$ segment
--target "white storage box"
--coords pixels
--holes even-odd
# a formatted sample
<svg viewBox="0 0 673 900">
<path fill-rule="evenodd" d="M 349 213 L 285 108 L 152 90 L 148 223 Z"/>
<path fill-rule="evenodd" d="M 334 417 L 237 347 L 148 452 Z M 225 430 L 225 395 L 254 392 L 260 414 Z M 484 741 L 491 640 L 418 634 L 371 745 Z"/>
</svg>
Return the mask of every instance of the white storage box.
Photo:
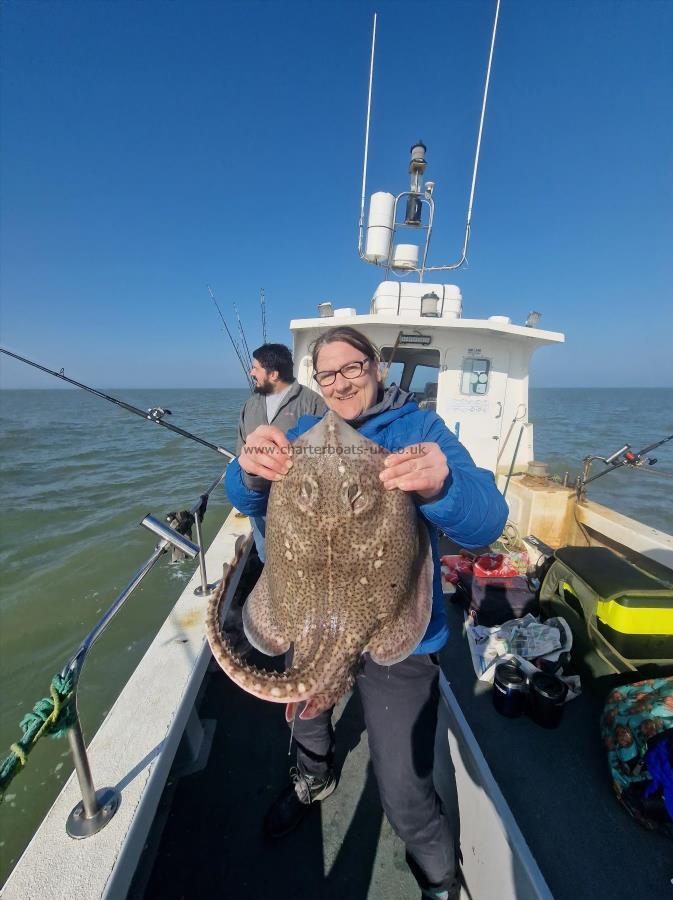
<svg viewBox="0 0 673 900">
<path fill-rule="evenodd" d="M 419 283 L 410 283 L 394 281 L 386 281 L 378 285 L 371 303 L 372 314 L 392 315 L 416 313 L 420 318 L 421 310 L 421 298 L 424 294 L 433 293 L 437 295 L 438 299 L 437 309 L 439 318 L 459 318 L 462 313 L 462 295 L 457 285 L 450 285 Z"/>
</svg>

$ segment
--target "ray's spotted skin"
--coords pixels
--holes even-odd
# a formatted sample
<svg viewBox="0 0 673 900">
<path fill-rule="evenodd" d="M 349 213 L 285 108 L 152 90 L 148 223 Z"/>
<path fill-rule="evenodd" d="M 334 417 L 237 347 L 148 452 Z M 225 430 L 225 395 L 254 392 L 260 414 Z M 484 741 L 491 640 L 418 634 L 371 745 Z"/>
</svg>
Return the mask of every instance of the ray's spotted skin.
<svg viewBox="0 0 673 900">
<path fill-rule="evenodd" d="M 295 441 L 292 451 L 293 465 L 288 474 L 271 486 L 267 518 L 267 564 L 244 608 L 243 618 L 246 635 L 251 644 L 266 655 L 280 655 L 292 648 L 292 666 L 282 673 L 264 672 L 237 657 L 219 628 L 219 610 L 226 594 L 227 577 L 209 604 L 207 634 L 215 659 L 241 688 L 262 699 L 290 704 L 306 701 L 300 717 L 311 718 L 333 705 L 353 684 L 362 653 L 368 652 L 378 664 L 391 665 L 405 659 L 420 642 L 431 620 L 433 567 L 428 534 L 409 493 L 385 490 L 379 478 L 388 452 L 362 436 L 332 411 Z M 295 707 L 287 706 L 291 718 Z"/>
</svg>

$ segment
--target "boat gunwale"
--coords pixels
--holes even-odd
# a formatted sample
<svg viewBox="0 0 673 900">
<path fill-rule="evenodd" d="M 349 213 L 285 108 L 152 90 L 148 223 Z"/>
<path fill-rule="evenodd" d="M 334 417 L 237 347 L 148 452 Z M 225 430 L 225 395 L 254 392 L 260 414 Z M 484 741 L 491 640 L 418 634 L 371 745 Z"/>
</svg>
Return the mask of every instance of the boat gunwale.
<svg viewBox="0 0 673 900">
<path fill-rule="evenodd" d="M 191 715 L 212 656 L 205 634 L 205 601 L 193 592 L 201 585 L 198 566 L 87 748 L 95 783 L 100 786 L 114 784 L 121 794 L 120 807 L 103 830 L 83 841 L 69 838 L 64 827 L 70 810 L 82 799 L 74 770 L 19 859 L 0 892 L 4 900 L 23 900 L 26 896 L 99 897 L 126 897 L 176 753 Z M 239 541 L 239 561 L 230 578 L 224 609 L 231 603 L 252 545 L 250 520 L 232 509 L 206 552 L 206 564 L 211 576 L 235 560 Z M 242 535 L 246 540 L 241 554 L 239 540 Z"/>
</svg>

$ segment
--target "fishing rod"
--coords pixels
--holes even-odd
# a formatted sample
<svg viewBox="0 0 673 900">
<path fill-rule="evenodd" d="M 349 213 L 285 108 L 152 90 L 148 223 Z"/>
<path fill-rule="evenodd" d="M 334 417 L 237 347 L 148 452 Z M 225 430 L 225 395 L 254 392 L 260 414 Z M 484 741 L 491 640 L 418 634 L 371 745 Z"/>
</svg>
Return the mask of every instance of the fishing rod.
<svg viewBox="0 0 673 900">
<path fill-rule="evenodd" d="M 164 421 L 162 417 L 172 414 L 170 410 L 159 407 L 144 410 L 88 386 L 66 376 L 63 369 L 58 372 L 8 350 L 0 347 L 0 352 L 40 370 L 97 396 L 145 419 L 206 447 L 233 460 L 236 456 L 225 448 L 220 447 L 183 429 Z"/>
<path fill-rule="evenodd" d="M 249 368 L 252 368 L 252 359 L 243 328 L 237 305 L 234 301 L 233 306 L 237 320 L 240 334 L 245 352 L 246 361 Z"/>
<path fill-rule="evenodd" d="M 657 458 L 647 458 L 646 454 L 673 439 L 673 433 L 642 448 L 635 452 L 631 451 L 628 443 L 607 457 L 595 456 L 588 456 L 583 459 L 584 466 L 583 473 L 578 482 L 577 492 L 579 496 L 583 493 L 585 486 L 611 471 L 626 466 L 634 468 L 641 467 L 645 465 L 651 466 L 657 463 Z M 591 465 L 596 459 L 606 464 L 607 468 L 591 477 L 587 478 Z"/>
<path fill-rule="evenodd" d="M 262 333 L 263 343 L 266 344 L 267 342 L 266 314 L 266 310 L 265 293 L 263 287 L 260 291 L 261 321 L 262 319 Z"/>
<path fill-rule="evenodd" d="M 395 355 L 399 347 L 403 332 L 399 331 L 390 355 L 390 357 L 382 373 L 382 382 L 384 386 L 388 377 Z"/>
<path fill-rule="evenodd" d="M 246 366 L 240 349 L 229 329 L 214 294 L 212 288 L 208 285 L 208 290 L 219 315 L 242 368 L 251 391 L 255 389 L 249 373 L 249 367 Z"/>
</svg>

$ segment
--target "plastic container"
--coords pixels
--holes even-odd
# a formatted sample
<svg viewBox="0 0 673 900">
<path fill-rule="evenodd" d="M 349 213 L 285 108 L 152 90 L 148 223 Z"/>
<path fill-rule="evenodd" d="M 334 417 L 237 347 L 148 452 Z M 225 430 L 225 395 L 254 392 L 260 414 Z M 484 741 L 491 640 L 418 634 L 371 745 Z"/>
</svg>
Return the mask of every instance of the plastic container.
<svg viewBox="0 0 673 900">
<path fill-rule="evenodd" d="M 394 247 L 392 267 L 395 269 L 410 270 L 415 269 L 418 264 L 419 246 L 412 244 L 399 244 Z"/>
<path fill-rule="evenodd" d="M 501 714 L 509 718 L 516 718 L 521 716 L 525 710 L 529 689 L 527 678 L 520 665 L 514 660 L 498 663 L 495 667 L 492 696 L 495 709 Z"/>
<path fill-rule="evenodd" d="M 568 686 L 556 676 L 542 672 L 537 672 L 532 677 L 530 683 L 530 716 L 539 725 L 546 728 L 556 728 L 561 721 L 564 703 L 568 692 Z"/>
</svg>

